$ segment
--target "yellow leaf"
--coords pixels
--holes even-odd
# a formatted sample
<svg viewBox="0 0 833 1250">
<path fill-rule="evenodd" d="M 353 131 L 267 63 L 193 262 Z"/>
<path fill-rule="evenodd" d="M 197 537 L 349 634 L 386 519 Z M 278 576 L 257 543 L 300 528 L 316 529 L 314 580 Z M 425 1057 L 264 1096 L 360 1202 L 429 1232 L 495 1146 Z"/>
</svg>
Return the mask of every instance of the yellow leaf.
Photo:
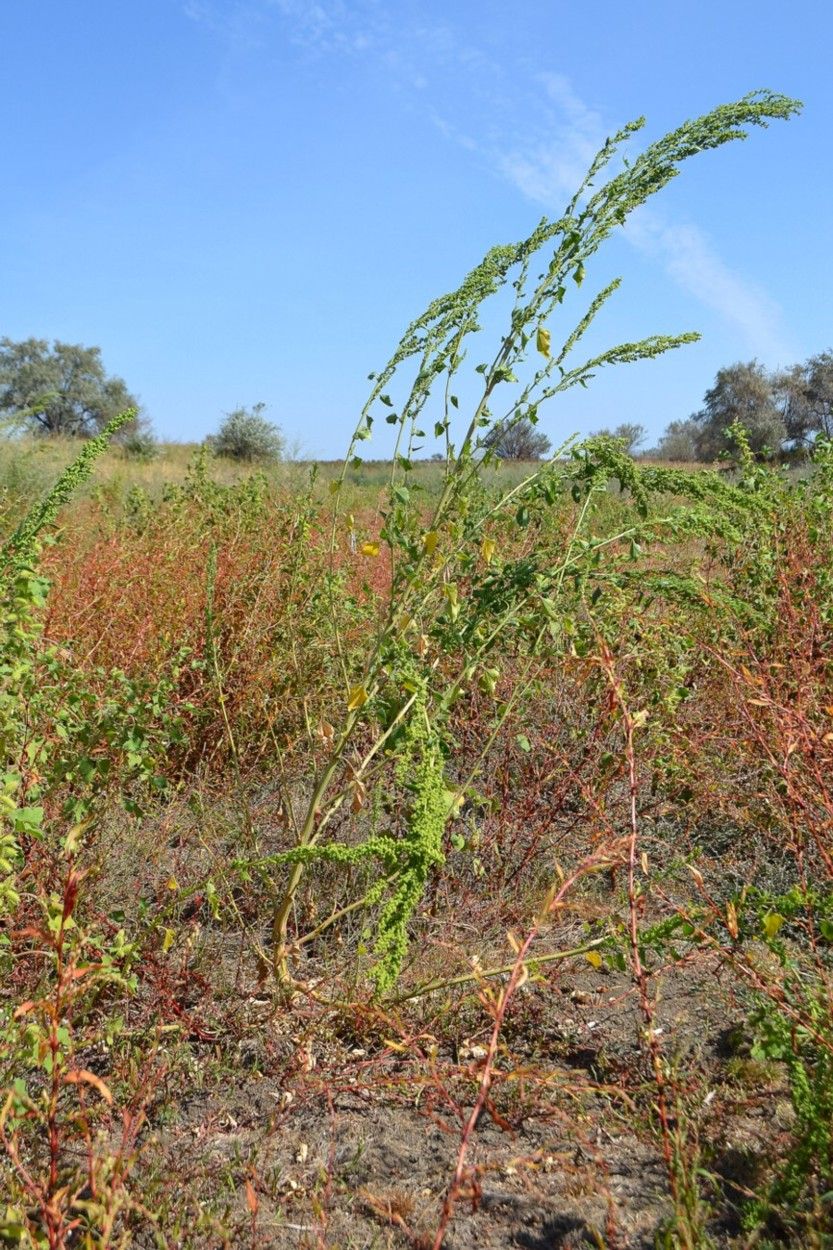
<svg viewBox="0 0 833 1250">
<path fill-rule="evenodd" d="M 774 938 L 780 930 L 784 922 L 784 917 L 777 913 L 769 913 L 764 917 L 763 926 L 766 937 L 770 939 Z"/>
<path fill-rule="evenodd" d="M 180 886 L 177 880 L 174 876 L 171 876 L 166 883 L 168 889 L 174 892 L 179 890 Z"/>
<path fill-rule="evenodd" d="M 361 547 L 361 553 L 366 556 L 375 558 L 378 557 L 380 550 L 380 546 L 378 542 L 364 542 Z"/>
<path fill-rule="evenodd" d="M 551 353 L 551 338 L 550 331 L 539 325 L 537 332 L 536 339 L 536 346 L 538 351 L 548 359 Z"/>
<path fill-rule="evenodd" d="M 88 819 L 71 827 L 66 836 L 64 844 L 64 850 L 67 855 L 74 855 L 79 848 L 83 835 L 92 823 L 92 819 Z"/>
<path fill-rule="evenodd" d="M 165 927 L 162 945 L 162 949 L 163 953 L 167 953 L 171 948 L 175 939 L 175 933 L 173 929 Z"/>
<path fill-rule="evenodd" d="M 485 538 L 481 545 L 481 554 L 485 563 L 490 564 L 496 552 L 496 542 L 490 538 Z"/>
<path fill-rule="evenodd" d="M 433 554 L 437 547 L 439 540 L 439 536 L 438 532 L 433 530 L 426 533 L 423 538 L 423 545 L 425 551 L 429 556 Z"/>
<path fill-rule="evenodd" d="M 348 703 L 348 711 L 354 711 L 358 710 L 368 701 L 368 693 L 364 685 L 359 685 L 350 687 Z"/>
<path fill-rule="evenodd" d="M 585 953 L 585 957 L 588 963 L 589 963 L 596 969 L 601 969 L 603 962 L 601 955 L 595 950 L 590 950 Z"/>
<path fill-rule="evenodd" d="M 739 934 L 739 929 L 736 909 L 733 902 L 729 901 L 726 906 L 726 913 L 727 927 L 732 938 L 737 941 Z"/>
</svg>

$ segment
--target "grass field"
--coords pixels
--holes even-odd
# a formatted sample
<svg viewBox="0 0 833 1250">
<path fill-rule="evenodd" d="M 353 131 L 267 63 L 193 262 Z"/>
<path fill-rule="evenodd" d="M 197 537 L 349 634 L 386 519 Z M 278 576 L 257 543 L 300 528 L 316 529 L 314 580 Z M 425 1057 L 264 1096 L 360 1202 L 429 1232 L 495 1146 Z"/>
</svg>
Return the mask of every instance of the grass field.
<svg viewBox="0 0 833 1250">
<path fill-rule="evenodd" d="M 831 945 L 833 941 L 830 636 L 833 493 L 826 452 L 803 483 L 747 461 L 733 476 L 641 465 L 594 446 L 535 475 L 536 465 L 492 470 L 434 530 L 444 466 L 415 466 L 407 507 L 388 492 L 391 465 L 363 464 L 334 489 L 341 466 L 279 465 L 262 475 L 173 446 L 147 464 L 110 452 L 27 554 L 6 567 L 0 713 L 6 753 L 0 1058 L 3 1227 L 8 1244 L 64 1246 L 828 1246 L 833 1236 Z M 0 463 L 5 535 L 72 457 L 72 447 L 43 443 L 5 445 Z"/>
</svg>

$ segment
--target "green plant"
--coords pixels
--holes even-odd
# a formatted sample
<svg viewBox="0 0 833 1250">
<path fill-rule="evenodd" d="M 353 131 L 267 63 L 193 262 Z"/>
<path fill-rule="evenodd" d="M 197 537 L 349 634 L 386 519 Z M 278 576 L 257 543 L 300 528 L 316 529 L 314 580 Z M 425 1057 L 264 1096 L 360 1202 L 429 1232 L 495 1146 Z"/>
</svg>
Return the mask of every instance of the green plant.
<svg viewBox="0 0 833 1250">
<path fill-rule="evenodd" d="M 279 429 L 262 415 L 266 404 L 258 403 L 250 409 L 238 408 L 226 415 L 211 443 L 215 454 L 237 460 L 247 461 L 280 459 L 284 446 L 284 439 Z"/>
<path fill-rule="evenodd" d="M 124 1204 L 124 1170 L 136 1136 L 125 1118 L 122 1145 L 114 1154 L 97 1135 L 97 1114 L 89 1105 L 86 1090 L 112 1104 L 112 1095 L 100 1077 L 79 1063 L 74 1033 L 105 989 L 115 986 L 129 992 L 133 984 L 130 967 L 135 953 L 121 930 L 110 938 L 80 927 L 75 917 L 84 874 L 75 863 L 92 815 L 91 801 L 104 786 L 96 745 L 111 730 L 119 741 L 124 731 L 114 707 L 97 720 L 87 694 L 67 665 L 60 648 L 43 640 L 43 612 L 49 584 L 36 568 L 43 533 L 76 487 L 86 478 L 114 432 L 132 418 L 130 410 L 114 420 L 98 438 L 91 440 L 41 503 L 21 522 L 0 553 L 0 588 L 3 630 L 0 651 L 0 743 L 4 758 L 0 811 L 0 914 L 4 922 L 0 962 L 6 975 L 14 978 L 25 955 L 37 973 L 34 996 L 23 1002 L 4 1001 L 0 1014 L 0 1137 L 15 1183 L 0 1223 L 0 1234 L 19 1245 L 64 1247 L 80 1227 L 91 1230 L 86 1245 L 108 1245 L 114 1222 Z M 40 841 L 64 880 L 60 894 L 29 876 L 25 894 L 20 875 L 28 848 Z M 44 807 L 69 780 L 76 783 L 66 798 L 67 813 L 81 818 L 81 823 L 66 824 L 60 837 Z M 140 742 L 131 740 L 120 747 L 134 752 L 136 765 L 145 763 Z M 86 1158 L 81 1169 L 70 1160 L 80 1144 Z"/>
<path fill-rule="evenodd" d="M 0 1237 L 22 1247 L 66 1247 L 84 1233 L 86 1246 L 109 1246 L 116 1218 L 131 1203 L 124 1184 L 142 1117 L 134 1112 L 124 1117 L 120 1142 L 116 1146 L 105 1110 L 113 1105 L 113 1094 L 100 1076 L 83 1064 L 84 1043 L 90 1044 L 89 1014 L 102 993 L 115 987 L 129 994 L 136 986 L 131 967 L 137 954 L 121 930 L 108 939 L 80 928 L 74 917 L 83 875 L 73 865 L 79 834 L 71 833 L 65 848 L 66 871 L 62 893 L 41 898 L 42 918 L 21 934 L 46 965 L 39 994 L 14 1008 L 4 1007 L 0 1013 L 0 1142 L 11 1165 L 12 1187 L 0 1212 Z"/>
<path fill-rule="evenodd" d="M 42 615 L 49 583 L 36 569 L 40 534 L 54 521 L 61 507 L 90 473 L 96 459 L 104 451 L 112 434 L 136 415 L 129 410 L 114 420 L 97 438 L 90 440 L 38 506 L 34 507 L 20 523 L 0 551 L 0 621 L 3 627 L 0 648 L 0 748 L 3 754 L 4 769 L 0 799 L 0 908 L 10 913 L 20 901 L 14 878 L 21 859 L 21 838 L 41 837 L 44 809 L 38 801 L 43 791 L 39 772 L 46 743 L 38 737 L 38 727 L 54 710 L 40 679 L 52 663 L 61 663 L 57 648 L 49 648 L 41 655 Z"/>
<path fill-rule="evenodd" d="M 100 348 L 56 341 L 51 348 L 47 341 L 31 338 L 17 343 L 6 337 L 0 340 L 0 412 L 40 434 L 51 436 L 85 437 L 109 428 L 109 439 L 128 424 L 136 432 L 140 430 L 138 407 L 121 377 L 107 376 L 102 364 Z M 117 417 L 131 408 L 131 415 L 123 420 Z"/>
<path fill-rule="evenodd" d="M 628 125 L 604 146 L 560 219 L 542 221 L 531 235 L 515 245 L 494 248 L 454 292 L 435 301 L 409 328 L 387 365 L 375 376 L 340 475 L 334 482 L 330 532 L 331 639 L 339 660 L 344 691 L 341 706 L 322 707 L 309 721 L 309 743 L 315 764 L 311 794 L 299 810 L 289 809 L 296 846 L 271 858 L 272 864 L 292 863 L 273 918 L 273 965 L 280 978 L 288 976 L 289 923 L 306 865 L 321 858 L 348 861 L 380 852 L 391 865 L 389 843 L 367 839 L 351 846 L 324 840 L 335 814 L 350 807 L 357 817 L 376 786 L 396 784 L 398 758 L 407 722 L 418 716 L 447 755 L 452 749 L 449 713 L 472 685 L 498 698 L 502 654 L 517 647 L 523 659 L 513 695 L 498 708 L 483 755 L 529 681 L 542 645 L 574 649 L 568 602 L 593 574 L 605 552 L 629 541 L 637 550 L 639 525 L 616 529 L 600 538 L 586 531 L 596 501 L 612 475 L 638 492 L 637 507 L 646 518 L 649 488 L 669 489 L 671 478 L 637 478 L 618 448 L 601 439 L 581 452 L 573 470 L 561 467 L 575 440 L 566 440 L 552 459 L 518 485 L 491 496 L 483 480 L 494 455 L 487 445 L 491 431 L 537 422 L 541 405 L 574 385 L 587 385 L 597 368 L 654 357 L 696 339 L 696 335 L 659 336 L 616 346 L 573 365 L 572 358 L 590 324 L 620 284 L 613 282 L 596 295 L 557 350 L 549 324 L 565 299 L 569 283 L 582 286 L 587 263 L 614 229 L 676 175 L 680 163 L 696 153 L 745 136 L 745 127 L 792 115 L 798 104 L 765 91 L 717 109 L 654 143 L 597 190 L 594 183 L 642 123 Z M 395 454 L 379 531 L 357 543 L 357 558 L 374 562 L 386 554 L 390 584 L 362 652 L 349 651 L 341 632 L 338 578 L 343 520 L 340 499 L 349 471 L 362 465 L 359 448 L 370 436 L 379 410 L 396 429 Z M 515 294 L 507 326 L 493 357 L 475 366 L 481 392 L 459 434 L 457 385 L 468 339 L 478 332 L 481 305 L 506 287 Z M 503 560 L 498 537 L 508 523 L 524 529 L 541 524 L 543 513 L 571 492 L 579 507 L 559 553 L 543 568 L 536 559 Z M 441 390 L 433 429 L 446 448 L 445 481 L 426 517 L 413 461 L 427 434 L 429 400 Z M 452 815 L 466 782 L 451 780 L 446 820 Z M 413 841 L 405 814 L 404 828 L 393 836 L 406 847 Z M 418 785 L 437 786 L 438 748 L 436 764 Z M 708 489 L 677 479 L 678 485 L 705 498 Z M 389 986 L 398 970 L 391 962 L 380 977 Z M 412 910 L 417 896 L 410 890 L 399 917 Z M 398 882 L 411 871 L 400 865 L 393 869 Z M 400 379 L 407 366 L 416 372 L 404 386 Z M 381 901 L 375 889 L 365 902 Z M 398 405 L 388 389 L 401 391 Z"/>
</svg>

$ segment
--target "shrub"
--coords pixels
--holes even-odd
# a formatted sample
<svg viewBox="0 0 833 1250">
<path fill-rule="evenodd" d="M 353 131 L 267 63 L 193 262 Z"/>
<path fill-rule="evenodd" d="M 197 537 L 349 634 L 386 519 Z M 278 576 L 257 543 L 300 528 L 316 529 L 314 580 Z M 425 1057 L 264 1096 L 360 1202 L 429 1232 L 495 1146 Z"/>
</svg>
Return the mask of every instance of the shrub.
<svg viewBox="0 0 833 1250">
<path fill-rule="evenodd" d="M 249 410 L 242 406 L 227 414 L 212 442 L 215 454 L 237 460 L 250 461 L 257 459 L 264 460 L 279 460 L 283 452 L 284 440 L 279 428 L 262 416 L 265 404 L 257 403 Z"/>
<path fill-rule="evenodd" d="M 126 459 L 144 462 L 148 462 L 156 458 L 159 453 L 158 445 L 153 435 L 148 431 L 137 430 L 129 435 L 122 444 L 122 452 Z"/>
</svg>

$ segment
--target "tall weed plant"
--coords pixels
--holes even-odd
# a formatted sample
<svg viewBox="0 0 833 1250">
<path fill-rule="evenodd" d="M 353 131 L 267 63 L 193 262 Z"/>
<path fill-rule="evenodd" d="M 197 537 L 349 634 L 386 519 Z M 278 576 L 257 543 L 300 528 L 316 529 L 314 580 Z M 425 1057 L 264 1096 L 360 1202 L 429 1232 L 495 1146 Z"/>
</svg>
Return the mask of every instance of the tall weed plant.
<svg viewBox="0 0 833 1250">
<path fill-rule="evenodd" d="M 475 684 L 496 698 L 496 711 L 482 756 L 533 674 L 543 648 L 575 649 L 575 632 L 588 631 L 599 574 L 612 552 L 638 558 L 643 544 L 682 532 L 716 532 L 748 516 L 751 497 L 716 478 L 637 470 L 614 440 L 562 443 L 551 459 L 510 490 L 488 491 L 489 431 L 538 420 L 542 405 L 576 385 L 586 386 L 600 368 L 654 358 L 696 340 L 696 334 L 658 335 L 582 357 L 583 337 L 620 284 L 616 280 L 593 296 L 558 345 L 554 327 L 569 290 L 580 291 L 596 250 L 648 199 L 668 184 L 688 157 L 746 136 L 748 129 L 797 112 L 796 101 L 760 91 L 688 123 L 639 152 L 606 182 L 601 180 L 644 123 L 630 123 L 604 145 L 560 218 L 543 219 L 527 239 L 491 250 L 455 291 L 434 301 L 409 327 L 390 359 L 373 381 L 341 474 L 331 485 L 329 596 L 331 645 L 341 670 L 341 697 L 310 712 L 308 730 L 311 782 L 308 797 L 299 802 L 286 779 L 285 803 L 295 844 L 250 866 L 289 873 L 273 916 L 271 960 L 278 977 L 289 978 L 290 926 L 298 887 L 307 869 L 318 861 L 352 864 L 374 857 L 382 870 L 364 902 L 380 905 L 374 978 L 380 993 L 394 986 L 402 964 L 407 926 L 431 865 L 442 862 L 444 831 L 464 795 L 467 779 L 454 774 L 450 713 Z M 392 468 L 378 527 L 359 534 L 340 506 L 341 492 L 379 418 L 397 429 Z M 345 575 L 339 559 L 343 529 L 348 528 L 358 561 L 386 561 L 389 586 L 359 654 L 347 649 L 339 621 Z M 503 550 L 506 527 L 535 527 L 546 512 L 570 496 L 578 507 L 560 550 L 514 559 Z M 508 323 L 493 352 L 473 367 L 480 391 L 464 417 L 459 393 L 468 349 L 481 350 L 478 335 L 484 303 L 505 289 L 512 297 Z M 337 814 L 349 809 L 363 825 L 362 814 L 380 787 L 388 804 L 399 787 L 404 787 L 398 827 L 347 842 L 329 834 Z M 440 496 L 425 507 L 413 461 L 432 431 L 445 446 L 445 474 Z M 616 479 L 634 496 L 638 519 L 601 533 L 593 532 L 598 496 Z M 523 658 L 512 695 L 502 701 L 497 693 L 504 657 L 510 652 Z M 696 507 L 652 517 L 649 500 L 671 494 L 695 500 Z M 414 748 L 414 721 L 420 722 L 420 754 L 412 772 L 397 761 Z"/>
</svg>

